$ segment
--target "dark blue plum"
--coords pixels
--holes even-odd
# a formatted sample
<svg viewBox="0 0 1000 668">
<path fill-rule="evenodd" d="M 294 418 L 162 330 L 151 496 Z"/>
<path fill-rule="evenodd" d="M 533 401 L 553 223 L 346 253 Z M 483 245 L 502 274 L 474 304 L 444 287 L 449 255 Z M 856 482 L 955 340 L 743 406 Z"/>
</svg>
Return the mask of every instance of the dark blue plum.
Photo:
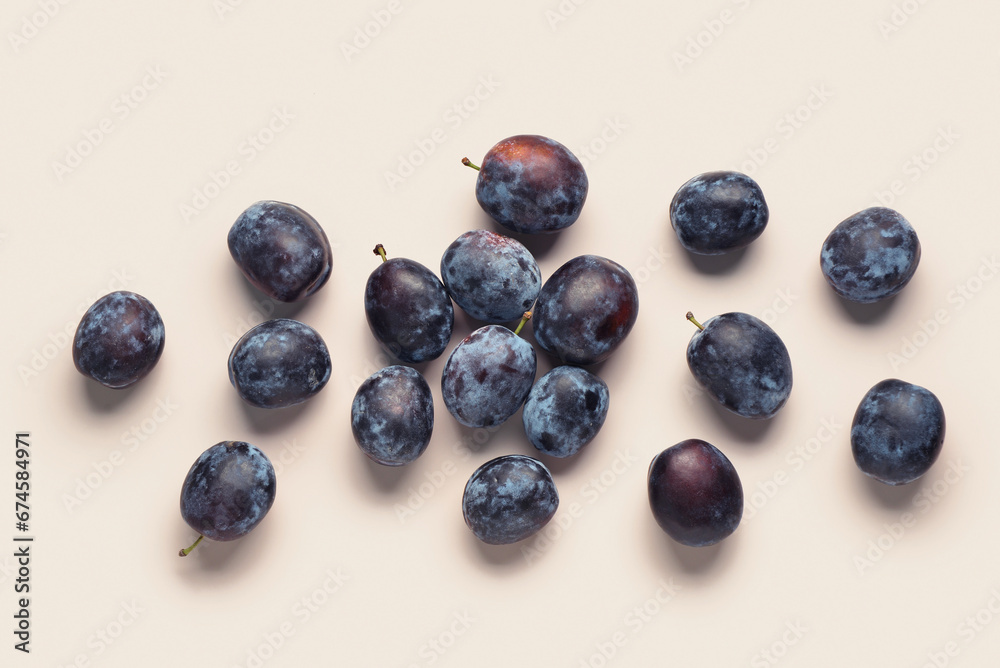
<svg viewBox="0 0 1000 668">
<path fill-rule="evenodd" d="M 441 260 L 441 274 L 444 285 L 455 303 L 473 318 L 489 323 L 503 323 L 520 319 L 525 311 L 530 310 L 541 287 L 541 273 L 535 260 L 526 247 L 517 240 L 485 230 L 473 230 L 462 235 L 447 248 Z"/>
<path fill-rule="evenodd" d="M 451 300 L 442 282 L 425 266 L 412 260 L 401 258 L 385 259 L 384 248 L 379 244 L 374 251 L 383 257 L 383 262 L 369 275 L 364 296 L 365 313 L 371 332 L 386 352 L 402 362 L 419 363 L 435 359 L 443 353 L 451 337 L 454 321 L 454 312 Z"/>
<path fill-rule="evenodd" d="M 102 297 L 89 308 L 82 318 L 73 339 L 73 358 L 76 368 L 83 374 L 112 389 L 121 389 L 136 383 L 150 372 L 161 356 L 165 340 L 164 324 L 158 311 L 145 297 L 129 291 L 117 291 Z"/>
<path fill-rule="evenodd" d="M 253 445 L 240 441 L 225 441 L 210 447 L 201 454 L 189 470 L 182 486 L 180 501 L 181 514 L 186 523 L 201 536 L 218 541 L 231 541 L 246 535 L 260 523 L 273 505 L 276 489 L 275 469 L 264 453 Z M 179 553 L 185 557 L 200 540 Z"/>
<path fill-rule="evenodd" d="M 446 407 L 458 422 L 468 427 L 488 427 L 503 423 L 520 408 L 531 388 L 536 375 L 536 355 L 531 345 L 505 327 L 497 325 L 488 325 L 474 331 L 453 350 L 444 367 L 442 375 L 442 396 Z"/>
<path fill-rule="evenodd" d="M 605 422 L 609 405 L 609 391 L 605 381 L 581 367 L 559 366 L 544 375 L 532 388 L 524 405 L 522 416 L 525 431 L 529 440 L 540 452 L 554 457 L 565 458 L 575 454 L 595 437 Z"/>
<path fill-rule="evenodd" d="M 260 324 L 250 330 L 235 344 L 228 361 L 229 378 L 243 400 L 254 406 L 262 408 L 282 408 L 304 402 L 323 389 L 330 377 L 332 367 L 328 349 L 320 335 L 312 327 L 291 319 L 273 319 Z"/>
<path fill-rule="evenodd" d="M 492 545 L 502 545 L 514 543 L 531 536 L 544 527 L 557 511 L 559 500 L 557 490 L 549 471 L 540 461 L 523 455 L 505 455 L 485 463 L 472 474 L 465 488 L 462 503 L 465 522 L 479 540 Z"/>
<path fill-rule="evenodd" d="M 726 538 L 736 530 L 742 518 L 744 501 L 741 481 L 731 461 L 716 447 L 700 439 L 688 439 L 666 449 L 654 458 L 649 467 L 647 485 L 650 508 L 658 524 L 671 538 L 685 545 L 696 547 L 712 545 Z"/>
<path fill-rule="evenodd" d="M 247 279 L 258 289 L 269 297 L 284 302 L 294 302 L 305 298 L 319 290 L 328 281 L 331 271 L 331 246 L 324 231 L 313 217 L 294 205 L 273 201 L 260 201 L 247 208 L 234 223 L 228 234 L 228 247 L 233 258 Z"/>
<path fill-rule="evenodd" d="M 412 462 L 424 452 L 431 438 L 434 422 L 434 409 L 431 391 L 423 376 L 411 367 L 396 365 L 381 369 L 364 381 L 357 391 L 351 407 L 351 424 L 354 437 L 361 450 L 375 462 L 389 466 L 399 466 Z"/>
<path fill-rule="evenodd" d="M 852 302 L 872 303 L 895 295 L 908 283 L 916 271 L 921 255 L 921 247 L 915 231 L 908 221 L 896 211 L 882 207 L 872 207 L 864 210 L 848 218 L 835 227 L 823 244 L 820 261 L 822 271 L 827 281 L 838 295 Z"/>
<path fill-rule="evenodd" d="M 503 140 L 490 149 L 484 158 L 476 183 L 476 196 L 480 205 L 496 222 L 512 231 L 531 234 L 554 233 L 569 226 L 577 220 L 587 197 L 589 182 L 582 164 L 566 147 L 554 140 L 539 135 L 518 135 Z"/>
<path fill-rule="evenodd" d="M 788 399 L 793 383 L 791 362 L 787 349 L 778 335 L 762 321 L 748 314 L 735 312 L 723 314 L 709 319 L 701 326 L 689 312 L 687 318 L 700 327 L 692 337 L 687 348 L 687 361 L 692 374 L 705 391 L 727 409 L 738 415 L 753 419 L 766 419 L 775 415 Z"/>
<path fill-rule="evenodd" d="M 630 332 L 636 321 L 638 310 L 638 294 L 636 284 L 628 271 L 616 262 L 594 255 L 585 255 L 571 259 L 559 268 L 544 284 L 538 296 L 532 318 L 533 331 L 537 342 L 542 349 L 565 363 L 587 366 L 605 360 L 616 350 Z"/>
<path fill-rule="evenodd" d="M 889 485 L 902 485 L 913 481 L 925 474 L 937 459 L 943 446 L 946 424 L 943 407 L 935 395 L 921 386 L 895 379 L 886 379 L 872 387 L 859 404 L 852 423 L 851 438 L 852 453 L 859 469 L 867 475 Z"/>
<path fill-rule="evenodd" d="M 734 171 L 716 171 L 698 175 L 681 186 L 674 196 L 670 206 L 670 221 L 682 246 L 690 252 L 703 255 L 717 255 L 745 247 L 761 235 L 769 220 L 769 211 L 760 187 L 750 176 Z"/>
</svg>

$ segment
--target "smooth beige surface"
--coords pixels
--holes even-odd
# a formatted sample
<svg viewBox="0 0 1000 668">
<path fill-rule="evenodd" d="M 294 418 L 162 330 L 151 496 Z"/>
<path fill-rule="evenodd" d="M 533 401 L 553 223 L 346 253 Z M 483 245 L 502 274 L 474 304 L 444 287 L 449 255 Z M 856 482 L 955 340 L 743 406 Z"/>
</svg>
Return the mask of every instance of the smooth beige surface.
<svg viewBox="0 0 1000 668">
<path fill-rule="evenodd" d="M 0 665 L 63 666 L 988 666 L 1000 657 L 1000 455 L 996 446 L 999 227 L 996 212 L 1000 58 L 997 3 L 904 1 L 562 2 L 487 4 L 456 1 L 142 3 L 15 0 L 3 4 L 0 270 L 6 291 L 0 418 L 6 445 L 0 455 Z M 585 159 L 592 189 L 580 220 L 560 236 L 530 241 L 545 277 L 574 255 L 598 252 L 626 266 L 640 283 L 640 315 L 630 338 L 599 371 L 611 389 L 611 411 L 602 432 L 574 462 L 550 462 L 562 502 L 544 536 L 505 549 L 480 546 L 462 522 L 460 499 L 467 476 L 491 456 L 532 452 L 517 416 L 492 435 L 459 427 L 440 402 L 441 358 L 422 367 L 437 399 L 435 434 L 426 455 L 404 470 L 385 470 L 365 460 L 349 433 L 349 406 L 360 380 L 386 364 L 365 324 L 361 298 L 376 243 L 437 270 L 443 248 L 467 229 L 492 226 L 474 200 L 475 175 L 459 159 L 479 160 L 496 141 L 519 132 L 551 135 Z M 733 309 L 761 316 L 785 339 L 796 383 L 788 405 L 766 425 L 726 417 L 698 392 L 685 364 L 689 308 L 702 319 Z M 711 441 L 729 455 L 742 477 L 748 506 L 741 528 L 717 548 L 689 549 L 674 545 L 657 527 L 646 505 L 645 468 L 660 450 L 691 436 Z M 227 254 L 226 232 L 242 209 L 261 198 L 296 203 L 320 220 L 335 247 L 330 284 L 303 305 L 274 305 L 248 286 Z M 940 397 L 949 418 L 944 453 L 924 479 L 898 490 L 871 483 L 855 468 L 849 449 L 850 418 L 865 391 L 887 376 L 922 384 Z M 204 544 L 187 560 L 175 554 L 194 537 L 177 512 L 181 480 L 200 451 L 226 438 L 248 440 L 264 449 L 278 468 L 277 503 L 260 527 L 239 543 Z M 848 309 L 827 287 L 818 268 L 819 245 L 838 221 L 878 201 L 896 207 L 917 228 L 924 254 L 913 282 L 886 308 Z M 225 373 L 231 344 L 250 326 L 271 315 L 290 315 L 317 327 L 332 349 L 335 369 L 326 390 L 301 408 L 269 413 L 242 406 Z M 131 391 L 108 392 L 76 373 L 68 345 L 82 311 L 101 294 L 123 287 L 149 297 L 165 318 L 167 345 L 156 371 Z M 700 172 L 728 168 L 750 172 L 764 190 L 772 214 L 766 233 L 735 262 L 696 262 L 680 248 L 668 225 L 668 204 L 678 186 Z M 13 651 L 13 433 L 32 433 L 32 654 Z M 459 315 L 452 346 L 474 326 Z"/>
</svg>

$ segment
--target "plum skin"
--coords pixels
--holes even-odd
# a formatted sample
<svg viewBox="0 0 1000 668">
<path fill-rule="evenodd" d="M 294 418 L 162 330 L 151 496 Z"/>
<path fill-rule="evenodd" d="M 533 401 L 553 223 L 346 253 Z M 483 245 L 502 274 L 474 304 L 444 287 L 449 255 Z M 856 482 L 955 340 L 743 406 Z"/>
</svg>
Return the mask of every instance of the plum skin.
<svg viewBox="0 0 1000 668">
<path fill-rule="evenodd" d="M 351 422 L 352 432 L 359 447 L 373 461 L 386 466 L 400 466 L 415 461 L 426 449 L 432 435 L 434 420 L 433 398 L 427 382 L 419 372 L 407 366 L 393 365 L 376 372 L 362 383 L 356 393 L 351 410 Z"/>
<path fill-rule="evenodd" d="M 314 329 L 296 320 L 280 318 L 267 321 L 251 329 L 235 344 L 228 361 L 229 376 L 231 383 L 244 401 L 253 406 L 270 409 L 288 407 L 306 401 L 325 387 L 331 375 L 332 365 L 326 344 Z"/>
<path fill-rule="evenodd" d="M 522 419 L 526 435 L 534 447 L 544 454 L 559 458 L 572 457 L 597 436 L 605 421 L 609 405 L 609 392 L 607 384 L 599 377 L 580 367 L 559 366 L 544 375 L 532 388 L 524 405 Z"/>
<path fill-rule="evenodd" d="M 231 255 L 246 278 L 259 290 L 269 297 L 284 302 L 295 302 L 314 294 L 328 281 L 331 273 L 332 250 L 324 230 L 312 216 L 295 205 L 269 200 L 255 202 L 241 214 L 231 227 L 227 240 Z"/>
<path fill-rule="evenodd" d="M 901 485 L 914 481 L 926 473 L 937 459 L 943 446 L 946 427 L 944 410 L 938 398 L 926 388 L 896 379 L 886 379 L 873 386 L 864 396 L 857 409 L 852 423 L 851 436 L 852 454 L 859 469 L 870 477 L 889 485 Z"/>
<path fill-rule="evenodd" d="M 688 439 L 666 449 L 652 459 L 648 472 L 647 485 L 650 508 L 658 524 L 671 538 L 685 545 L 696 547 L 708 546 L 719 542 L 733 533 L 741 521 L 744 501 L 741 481 L 732 463 L 718 448 L 700 439 Z"/>
<path fill-rule="evenodd" d="M 718 171 L 701 174 L 691 179 L 679 188 L 670 204 L 670 221 L 682 246 L 690 252 L 705 255 L 717 255 L 746 247 L 763 233 L 769 218 L 769 211 L 760 186 L 751 177 L 736 171 Z"/>
<path fill-rule="evenodd" d="M 423 264 L 404 258 L 390 258 L 373 270 L 367 281 L 364 296 L 364 308 L 370 330 L 383 349 L 395 359 L 408 363 L 420 363 L 435 359 L 443 353 L 450 340 L 454 323 L 454 312 L 451 300 L 442 282 Z"/>
<path fill-rule="evenodd" d="M 158 311 L 148 299 L 134 292 L 116 291 L 101 297 L 84 314 L 74 335 L 72 352 L 75 366 L 80 373 L 112 389 L 122 389 L 132 385 L 148 375 L 161 357 L 165 341 L 164 324 Z"/>
<path fill-rule="evenodd" d="M 549 471 L 540 461 L 523 455 L 505 455 L 486 462 L 471 475 L 464 490 L 462 502 L 463 516 L 467 525 L 478 539 L 487 544 L 502 545 L 514 543 L 529 537 L 542 529 L 555 514 L 559 501 L 557 489 Z"/>
<path fill-rule="evenodd" d="M 760 319 L 744 313 L 732 312 L 713 317 L 705 321 L 703 330 L 695 332 L 687 348 L 687 363 L 693 375 L 703 389 L 726 409 L 740 416 L 752 419 L 770 419 L 786 404 L 792 388 L 793 380 L 791 361 L 786 347 L 778 335 Z"/>
<path fill-rule="evenodd" d="M 231 541 L 246 535 L 260 523 L 273 505 L 276 491 L 276 476 L 272 464 L 263 452 L 251 444 L 240 441 L 223 441 L 209 448 L 202 453 L 188 471 L 182 486 L 180 501 L 181 514 L 186 523 L 199 534 L 216 541 Z"/>
<path fill-rule="evenodd" d="M 586 200 L 589 184 L 583 165 L 567 148 L 555 140 L 537 135 L 516 135 L 498 142 L 484 157 L 476 182 L 476 197 L 481 207 L 499 224 L 515 232 L 537 234 L 553 233 L 572 225 L 578 218 Z"/>
<path fill-rule="evenodd" d="M 921 247 L 915 231 L 909 222 L 895 210 L 883 207 L 872 207 L 852 215 L 837 225 L 824 242 L 820 257 L 821 270 L 828 283 L 840 297 L 856 303 L 872 303 L 888 298 L 900 292 L 913 277 L 921 258 Z"/>
<path fill-rule="evenodd" d="M 446 250 L 441 259 L 441 278 L 448 292 L 457 305 L 470 316 L 487 323 L 498 324 L 519 319 L 525 311 L 530 310 L 541 287 L 541 273 L 536 261 L 526 247 L 517 240 L 486 230 L 473 230 L 460 235 Z"/>
<path fill-rule="evenodd" d="M 531 322 L 536 341 L 541 348 L 564 363 L 585 366 L 604 361 L 618 348 L 631 331 L 637 318 L 639 304 L 637 287 L 630 273 L 617 262 L 595 255 L 583 255 L 569 260 L 552 274 L 539 292 Z"/>
<path fill-rule="evenodd" d="M 460 424 L 473 428 L 494 426 L 503 423 L 518 410 L 531 390 L 537 368 L 537 359 L 533 347 L 510 330 L 500 325 L 487 325 L 474 331 L 451 352 L 442 372 L 442 397 L 447 409 Z"/>
</svg>

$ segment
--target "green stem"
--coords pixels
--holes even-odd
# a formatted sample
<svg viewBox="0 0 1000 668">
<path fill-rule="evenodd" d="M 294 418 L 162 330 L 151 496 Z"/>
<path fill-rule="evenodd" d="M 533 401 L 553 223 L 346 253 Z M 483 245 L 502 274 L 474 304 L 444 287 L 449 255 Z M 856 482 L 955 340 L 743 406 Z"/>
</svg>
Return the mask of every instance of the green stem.
<svg viewBox="0 0 1000 668">
<path fill-rule="evenodd" d="M 699 330 L 704 331 L 705 327 L 695 319 L 693 314 L 690 310 L 686 315 L 686 319 L 692 322 Z"/>
<path fill-rule="evenodd" d="M 180 550 L 179 556 L 184 557 L 188 555 L 202 541 L 204 537 L 203 535 L 199 535 L 199 536 L 192 545 L 185 549 Z"/>
<path fill-rule="evenodd" d="M 476 170 L 476 171 L 480 171 L 480 167 L 471 162 L 467 157 L 463 157 L 462 160 L 462 164 L 466 166 L 470 167 Z"/>
<path fill-rule="evenodd" d="M 532 315 L 531 311 L 526 311 L 523 315 L 521 320 L 514 331 L 514 335 L 519 335 L 523 327 L 528 320 L 530 320 Z"/>
<path fill-rule="evenodd" d="M 381 257 L 382 261 L 385 262 L 387 261 L 387 258 L 385 250 L 382 244 L 378 243 L 373 250 L 373 253 Z"/>
</svg>

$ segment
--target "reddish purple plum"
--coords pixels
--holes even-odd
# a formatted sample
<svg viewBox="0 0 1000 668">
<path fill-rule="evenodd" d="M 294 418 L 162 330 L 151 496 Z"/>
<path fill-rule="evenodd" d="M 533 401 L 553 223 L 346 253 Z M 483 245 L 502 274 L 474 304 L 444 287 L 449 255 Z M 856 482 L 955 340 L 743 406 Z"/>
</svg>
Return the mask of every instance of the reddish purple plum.
<svg viewBox="0 0 1000 668">
<path fill-rule="evenodd" d="M 743 511 L 743 489 L 739 476 L 729 459 L 713 445 L 698 439 L 688 439 L 666 449 L 654 458 L 649 467 L 647 484 L 650 508 L 659 526 L 673 539 L 685 545 L 699 547 L 715 544 L 732 534 L 740 523 Z"/>
<path fill-rule="evenodd" d="M 538 135 L 516 135 L 503 140 L 491 148 L 484 158 L 481 167 L 477 167 L 465 158 L 462 163 L 479 170 L 476 186 L 476 197 L 482 208 L 499 224 L 515 232 L 534 234 L 553 233 L 565 228 L 577 221 L 587 197 L 589 182 L 583 166 L 573 153 L 557 141 Z"/>
</svg>

